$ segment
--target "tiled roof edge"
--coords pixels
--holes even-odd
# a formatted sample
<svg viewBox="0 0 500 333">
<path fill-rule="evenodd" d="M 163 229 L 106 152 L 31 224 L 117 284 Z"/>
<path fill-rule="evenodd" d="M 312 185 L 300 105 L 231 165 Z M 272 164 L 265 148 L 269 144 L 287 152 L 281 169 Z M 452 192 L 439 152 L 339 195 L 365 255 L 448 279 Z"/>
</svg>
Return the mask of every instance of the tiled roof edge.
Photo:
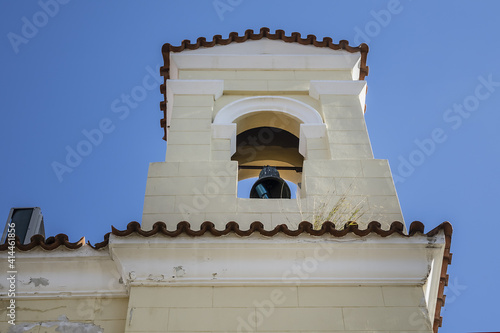
<svg viewBox="0 0 500 333">
<path fill-rule="evenodd" d="M 234 42 L 241 43 L 250 40 L 259 40 L 265 38 L 272 40 L 281 40 L 290 43 L 298 43 L 302 45 L 312 45 L 318 47 L 327 47 L 334 50 L 342 49 L 351 53 L 360 52 L 361 56 L 359 80 L 363 80 L 369 74 L 369 68 L 366 64 L 367 55 L 369 50 L 368 44 L 363 43 L 358 46 L 350 46 L 348 40 L 340 40 L 338 44 L 334 43 L 331 37 L 324 37 L 320 42 L 316 36 L 311 34 L 304 38 L 302 38 L 300 33 L 296 32 L 292 32 L 290 36 L 287 36 L 284 30 L 276 30 L 275 33 L 271 33 L 269 28 L 263 26 L 258 34 L 249 28 L 241 37 L 237 32 L 231 32 L 226 40 L 220 35 L 213 36 L 211 41 L 207 41 L 206 37 L 199 37 L 194 44 L 189 40 L 183 40 L 179 46 L 174 46 L 166 42 L 162 47 L 162 52 L 164 64 L 160 69 L 160 73 L 164 78 L 164 82 L 160 87 L 160 91 L 164 96 L 164 100 L 160 104 L 160 108 L 163 112 L 164 116 L 160 123 L 164 131 L 164 140 L 166 140 L 166 134 L 167 128 L 166 119 L 167 105 L 166 82 L 170 77 L 170 52 L 180 52 L 187 49 L 192 50 L 202 47 L 212 47 L 216 45 L 227 45 Z"/>
<path fill-rule="evenodd" d="M 31 237 L 30 243 L 26 244 L 22 244 L 17 236 L 15 240 L 15 248 L 22 251 L 28 251 L 38 246 L 39 246 L 45 250 L 54 250 L 60 246 L 64 246 L 69 249 L 77 249 L 85 244 L 85 237 L 80 238 L 77 242 L 69 242 L 69 237 L 65 234 L 59 234 L 55 236 L 49 237 L 46 240 L 44 236 L 38 234 Z M 0 245 L 0 251 L 5 251 L 10 250 L 7 238 L 5 243 Z"/>
<path fill-rule="evenodd" d="M 201 224 L 199 229 L 192 229 L 189 222 L 183 221 L 178 223 L 175 230 L 168 230 L 166 224 L 160 221 L 154 223 L 151 230 L 143 230 L 139 222 L 133 221 L 127 224 L 126 230 L 119 230 L 112 226 L 112 231 L 104 235 L 104 241 L 94 244 L 86 243 L 94 249 L 99 249 L 108 245 L 110 234 L 122 237 L 130 235 L 134 233 L 145 237 L 149 237 L 160 233 L 166 236 L 175 237 L 183 234 L 194 237 L 198 237 L 207 234 L 215 236 L 221 236 L 233 233 L 239 236 L 249 236 L 254 233 L 258 233 L 264 236 L 271 237 L 281 233 L 290 236 L 296 236 L 305 233 L 315 236 L 319 236 L 329 234 L 335 237 L 342 237 L 350 233 L 363 237 L 373 233 L 386 237 L 396 233 L 402 236 L 410 237 L 418 233 L 424 234 L 424 225 L 420 222 L 416 221 L 411 224 L 408 234 L 404 234 L 404 224 L 398 221 L 392 222 L 388 230 L 382 229 L 381 224 L 375 221 L 370 222 L 365 229 L 359 229 L 357 224 L 348 223 L 340 229 L 336 229 L 335 224 L 329 221 L 323 223 L 321 229 L 316 230 L 312 223 L 305 221 L 301 222 L 296 229 L 292 230 L 285 224 L 279 225 L 270 230 L 266 230 L 263 224 L 258 221 L 252 222 L 248 230 L 242 230 L 237 222 L 232 221 L 227 223 L 224 229 L 218 230 L 213 222 L 206 221 Z M 45 239 L 40 235 L 36 235 L 31 238 L 31 242 L 27 244 L 21 244 L 16 237 L 16 248 L 22 251 L 27 251 L 39 246 L 46 250 L 52 250 L 60 246 L 64 246 L 69 249 L 79 249 L 85 242 L 84 236 L 77 242 L 72 243 L 68 241 L 68 236 L 64 234 L 59 234 L 56 236 Z M 433 236 L 441 230 L 451 237 L 452 228 L 450 222 L 445 222 L 430 231 L 424 235 Z M 7 243 L 0 245 L 0 251 L 8 250 L 9 245 Z"/>
<path fill-rule="evenodd" d="M 441 327 L 443 319 L 440 314 L 442 308 L 445 304 L 446 295 L 444 295 L 444 289 L 448 284 L 449 276 L 447 273 L 448 266 L 451 264 L 453 254 L 450 252 L 451 248 L 451 241 L 453 230 L 452 226 L 449 222 L 445 222 L 441 224 L 441 225 L 427 233 L 428 236 L 431 236 L 439 232 L 440 229 L 444 230 L 445 238 L 445 247 L 444 251 L 439 284 L 433 327 L 433 332 L 438 333 L 439 327 Z"/>
<path fill-rule="evenodd" d="M 270 237 L 280 234 L 291 236 L 298 236 L 303 233 L 318 236 L 329 234 L 335 237 L 342 237 L 351 233 L 361 237 L 374 233 L 382 237 L 398 234 L 405 237 L 410 237 L 419 234 L 431 237 L 437 234 L 442 230 L 445 236 L 445 247 L 441 271 L 433 328 L 434 333 L 437 333 L 442 324 L 441 309 L 445 302 L 444 288 L 448 282 L 447 267 L 451 264 L 452 254 L 450 250 L 451 246 L 452 226 L 449 222 L 444 222 L 435 228 L 424 234 L 424 224 L 416 220 L 411 223 L 408 234 L 403 233 L 404 225 L 397 221 L 393 222 L 388 230 L 381 229 L 381 223 L 374 221 L 370 222 L 366 229 L 359 229 L 357 224 L 348 223 L 341 229 L 336 229 L 334 223 L 328 221 L 323 223 L 322 228 L 316 231 L 310 222 L 304 221 L 299 224 L 297 229 L 291 230 L 284 224 L 276 226 L 273 230 L 266 230 L 261 222 L 253 222 L 248 230 L 241 230 L 236 222 L 232 221 L 226 224 L 225 229 L 219 231 L 213 223 L 207 221 L 202 223 L 199 230 L 193 230 L 187 221 L 178 222 L 176 230 L 168 230 L 164 222 L 155 222 L 151 230 L 143 230 L 139 222 L 133 221 L 128 224 L 126 230 L 119 230 L 113 227 L 110 233 L 105 234 L 103 241 L 94 245 L 88 244 L 92 248 L 98 250 L 106 247 L 109 243 L 110 234 L 121 237 L 136 234 L 146 237 L 161 234 L 171 237 L 175 237 L 184 234 L 194 237 L 202 236 L 207 233 L 217 237 L 233 233 L 240 236 L 249 236 L 255 233 Z M 69 249 L 79 249 L 85 242 L 84 236 L 77 242 L 68 242 L 68 236 L 64 234 L 59 234 L 54 237 L 45 238 L 40 235 L 33 236 L 29 244 L 21 244 L 16 236 L 16 248 L 22 251 L 27 251 L 39 246 L 46 250 L 54 250 L 60 246 L 64 246 Z M 9 244 L 5 243 L 0 246 L 0 251 L 8 251 Z"/>
</svg>

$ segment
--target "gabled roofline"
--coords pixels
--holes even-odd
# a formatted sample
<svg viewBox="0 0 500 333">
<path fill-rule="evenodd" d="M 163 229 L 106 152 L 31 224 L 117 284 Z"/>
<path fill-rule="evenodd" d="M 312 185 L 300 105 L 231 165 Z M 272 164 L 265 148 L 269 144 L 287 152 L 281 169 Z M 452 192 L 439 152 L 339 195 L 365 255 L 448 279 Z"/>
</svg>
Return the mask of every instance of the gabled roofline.
<svg viewBox="0 0 500 333">
<path fill-rule="evenodd" d="M 250 29 L 245 31 L 245 33 L 240 37 L 237 32 L 231 32 L 226 40 L 220 35 L 214 35 L 211 41 L 207 41 L 205 37 L 199 37 L 194 44 L 189 40 L 183 40 L 179 46 L 174 46 L 168 43 L 162 45 L 162 52 L 164 64 L 160 69 L 160 73 L 164 78 L 164 82 L 160 87 L 160 91 L 164 96 L 164 100 L 160 104 L 160 108 L 164 115 L 160 122 L 161 126 L 164 130 L 164 135 L 163 139 L 166 140 L 167 126 L 167 103 L 166 82 L 170 77 L 170 52 L 181 52 L 186 49 L 193 50 L 203 47 L 213 47 L 217 45 L 227 45 L 234 42 L 241 43 L 250 40 L 260 40 L 264 38 L 272 40 L 281 40 L 288 43 L 298 43 L 302 45 L 312 45 L 318 47 L 327 47 L 334 50 L 345 50 L 351 53 L 360 52 L 361 55 L 359 80 L 363 80 L 368 75 L 369 69 L 366 64 L 367 54 L 370 48 L 364 42 L 356 47 L 350 46 L 348 40 L 340 40 L 338 44 L 334 43 L 331 37 L 324 37 L 320 42 L 315 35 L 309 35 L 305 38 L 302 38 L 300 33 L 294 32 L 289 36 L 286 35 L 284 30 L 276 30 L 275 33 L 271 33 L 269 28 L 263 26 L 258 34 Z"/>
</svg>

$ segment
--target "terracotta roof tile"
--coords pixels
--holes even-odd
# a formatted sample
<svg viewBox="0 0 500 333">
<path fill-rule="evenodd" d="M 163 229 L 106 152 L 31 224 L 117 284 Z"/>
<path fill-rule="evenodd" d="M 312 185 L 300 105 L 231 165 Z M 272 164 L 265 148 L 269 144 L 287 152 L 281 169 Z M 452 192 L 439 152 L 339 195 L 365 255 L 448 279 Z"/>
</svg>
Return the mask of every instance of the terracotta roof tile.
<svg viewBox="0 0 500 333">
<path fill-rule="evenodd" d="M 60 246 L 64 246 L 69 249 L 77 249 L 85 244 L 85 237 L 80 238 L 80 240 L 76 242 L 69 242 L 69 237 L 65 234 L 59 234 L 55 236 L 49 237 L 46 239 L 41 235 L 38 234 L 31 237 L 30 243 L 26 244 L 22 244 L 17 236 L 15 242 L 16 248 L 22 251 L 27 251 L 32 249 L 38 246 L 46 250 L 54 250 Z M 8 238 L 5 243 L 0 246 L 0 251 L 5 251 L 9 249 Z"/>
<path fill-rule="evenodd" d="M 164 63 L 160 70 L 160 74 L 164 77 L 164 82 L 160 88 L 161 93 L 164 94 L 164 100 L 160 104 L 160 109 L 163 111 L 164 115 L 160 122 L 162 128 L 164 128 L 164 135 L 163 139 L 166 140 L 166 133 L 167 129 L 166 118 L 167 107 L 166 80 L 170 78 L 170 52 L 180 52 L 187 49 L 192 50 L 202 47 L 212 47 L 216 45 L 227 45 L 234 42 L 241 43 L 250 40 L 259 40 L 264 38 L 272 40 L 281 40 L 288 43 L 298 43 L 302 45 L 312 45 L 318 47 L 327 47 L 334 50 L 345 50 L 351 53 L 360 52 L 361 56 L 359 80 L 363 80 L 368 74 L 369 68 L 366 64 L 367 55 L 369 48 L 364 42 L 358 46 L 350 46 L 348 40 L 342 40 L 337 44 L 333 42 L 332 38 L 326 37 L 319 41 L 315 35 L 308 35 L 304 39 L 299 32 L 292 32 L 290 36 L 286 35 L 285 31 L 276 29 L 275 33 L 271 33 L 269 28 L 263 27 L 258 34 L 250 29 L 245 31 L 245 33 L 240 37 L 237 32 L 231 32 L 226 40 L 220 35 L 213 36 L 211 41 L 207 41 L 205 37 L 201 37 L 196 40 L 196 44 L 184 39 L 178 47 L 167 43 L 162 46 L 162 52 Z"/>
<path fill-rule="evenodd" d="M 266 230 L 261 222 L 253 222 L 248 230 L 242 230 L 235 221 L 227 223 L 224 229 L 218 230 L 212 222 L 205 222 L 201 224 L 200 229 L 196 230 L 192 229 L 189 223 L 185 221 L 178 223 L 175 230 L 168 230 L 164 222 L 156 222 L 150 230 L 143 230 L 138 222 L 129 222 L 125 230 L 119 230 L 113 227 L 110 233 L 105 234 L 103 242 L 88 245 L 96 250 L 104 248 L 109 244 L 109 238 L 111 234 L 120 237 L 136 234 L 145 237 L 161 234 L 168 237 L 175 237 L 183 234 L 194 237 L 200 237 L 206 234 L 214 236 L 221 236 L 233 233 L 242 237 L 249 236 L 255 233 L 270 237 L 280 234 L 291 236 L 298 236 L 304 233 L 315 236 L 330 235 L 334 237 L 341 237 L 352 234 L 362 237 L 372 234 L 376 234 L 382 237 L 398 234 L 405 237 L 411 237 L 418 234 L 430 237 L 435 235 L 442 230 L 446 239 L 440 278 L 433 328 L 434 333 L 437 333 L 442 324 L 441 309 L 445 302 L 444 288 L 448 282 L 447 267 L 451 264 L 452 254 L 450 250 L 451 245 L 452 227 L 449 222 L 445 222 L 424 234 L 424 225 L 417 221 L 411 223 L 408 234 L 403 233 L 404 225 L 400 222 L 393 222 L 388 230 L 381 229 L 381 223 L 373 221 L 369 223 L 366 229 L 359 229 L 357 225 L 346 224 L 344 228 L 336 229 L 335 224 L 331 222 L 325 222 L 320 230 L 315 230 L 310 222 L 301 222 L 296 230 L 291 230 L 285 225 L 279 225 L 270 230 Z M 16 237 L 16 248 L 22 251 L 27 251 L 39 246 L 46 250 L 54 250 L 60 246 L 64 246 L 69 249 L 78 249 L 86 242 L 83 237 L 77 242 L 73 243 L 68 241 L 68 236 L 62 233 L 56 236 L 45 239 L 40 235 L 33 236 L 29 244 L 21 244 Z M 0 245 L 0 251 L 8 251 L 8 243 Z"/>
</svg>

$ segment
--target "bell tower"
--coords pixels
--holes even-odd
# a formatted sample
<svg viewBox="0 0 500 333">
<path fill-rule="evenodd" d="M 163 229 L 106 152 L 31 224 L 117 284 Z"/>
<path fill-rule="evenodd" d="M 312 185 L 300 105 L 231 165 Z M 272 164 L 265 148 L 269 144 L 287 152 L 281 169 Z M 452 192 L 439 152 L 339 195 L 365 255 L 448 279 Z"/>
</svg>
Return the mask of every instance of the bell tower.
<svg viewBox="0 0 500 333">
<path fill-rule="evenodd" d="M 364 119 L 368 46 L 351 47 L 346 40 L 335 45 L 329 37 L 318 42 L 314 36 L 303 38 L 295 33 L 287 37 L 282 30 L 272 34 L 264 27 L 258 35 L 247 31 L 243 37 L 232 33 L 227 40 L 216 35 L 211 43 L 202 38 L 193 44 L 185 42 L 178 48 L 166 43 L 162 49 L 165 63 L 161 70 L 166 82 L 161 88 L 166 100 L 160 104 L 165 116 L 162 121 L 167 145 L 165 162 L 152 163 L 149 170 L 143 214 L 142 227 L 148 229 L 157 221 L 165 221 L 168 228 L 175 228 L 179 221 L 188 221 L 194 229 L 209 220 L 218 228 L 223 228 L 228 221 L 237 221 L 242 230 L 255 221 L 261 221 L 267 230 L 283 224 L 295 229 L 300 221 L 310 221 L 318 229 L 323 221 L 331 221 L 341 228 L 347 221 L 354 221 L 363 229 L 370 221 L 379 221 L 385 229 L 394 221 L 403 221 L 400 207 L 387 160 L 374 159 Z M 261 197 L 251 184 L 243 197 L 238 197 L 238 188 L 247 179 L 259 176 L 267 165 L 277 172 L 278 183 L 290 188 L 291 196 Z"/>
<path fill-rule="evenodd" d="M 37 235 L 24 244 L 9 237 L 9 242 L 0 246 L 0 251 L 16 252 L 15 265 L 19 283 L 11 282 L 13 272 L 5 270 L 0 275 L 16 292 L 15 306 L 21 310 L 16 328 L 11 329 L 6 317 L 0 318 L 0 331 L 38 331 L 71 329 L 89 332 L 170 333 L 277 332 L 307 333 L 330 332 L 406 332 L 437 333 L 441 322 L 441 309 L 445 302 L 444 289 L 448 280 L 447 267 L 452 257 L 450 250 L 452 227 L 447 221 L 427 232 L 419 221 L 405 227 L 387 161 L 373 158 L 364 119 L 368 46 L 351 47 L 345 40 L 335 44 L 328 37 L 321 40 L 262 28 L 258 34 L 250 30 L 242 36 L 232 32 L 227 39 L 215 35 L 212 42 L 200 37 L 195 44 L 185 40 L 178 48 L 167 44 L 163 48 L 165 64 L 161 71 L 165 79 L 162 124 L 167 142 L 165 162 L 151 163 L 148 175 L 142 225 L 131 221 L 123 231 L 113 228 L 99 244 L 70 243 L 66 235 L 47 238 Z M 5 309 L 11 309 L 12 300 L 4 302 Z M 0 294 L 7 300 L 7 287 Z"/>
</svg>

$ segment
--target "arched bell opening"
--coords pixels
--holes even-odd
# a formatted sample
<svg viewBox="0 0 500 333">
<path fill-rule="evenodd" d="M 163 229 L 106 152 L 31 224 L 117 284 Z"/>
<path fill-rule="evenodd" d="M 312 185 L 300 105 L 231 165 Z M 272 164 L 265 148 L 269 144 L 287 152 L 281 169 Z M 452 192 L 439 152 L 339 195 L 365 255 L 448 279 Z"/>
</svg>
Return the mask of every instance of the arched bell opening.
<svg viewBox="0 0 500 333">
<path fill-rule="evenodd" d="M 291 197 L 295 197 L 295 193 L 298 185 L 302 182 L 302 169 L 304 158 L 299 152 L 299 140 L 300 122 L 296 119 L 284 115 L 277 112 L 257 112 L 237 121 L 236 150 L 231 159 L 238 162 L 239 169 L 238 174 L 239 188 L 248 182 L 241 183 L 246 179 L 258 177 L 264 166 L 269 166 L 276 167 L 280 177 L 289 182 L 290 191 L 294 193 Z M 248 197 L 249 193 L 242 194 L 240 190 L 238 197 Z"/>
<path fill-rule="evenodd" d="M 292 98 L 280 96 L 252 96 L 237 100 L 226 105 L 217 112 L 212 124 L 213 139 L 230 139 L 231 159 L 239 164 L 238 178 L 239 184 L 246 179 L 258 176 L 264 165 L 268 165 L 277 167 L 281 177 L 298 185 L 299 192 L 302 181 L 302 169 L 304 157 L 307 153 L 307 139 L 319 137 L 324 134 L 325 126 L 321 116 L 316 109 L 307 104 Z M 248 195 L 243 196 L 239 194 L 238 197 L 248 197 Z"/>
<path fill-rule="evenodd" d="M 281 177 L 296 184 L 301 182 L 302 168 L 304 157 L 298 152 L 299 142 L 299 138 L 285 130 L 273 127 L 261 127 L 253 128 L 238 134 L 236 139 L 237 143 L 236 147 L 236 151 L 232 157 L 232 160 L 238 161 L 239 168 L 238 181 L 253 177 L 257 177 L 264 166 L 268 165 L 277 167 Z"/>
<path fill-rule="evenodd" d="M 303 122 L 295 117 L 280 111 L 255 111 L 241 116 L 234 121 L 237 125 L 237 134 L 240 134 L 250 129 L 262 127 L 270 127 L 284 130 L 289 132 L 298 138 L 300 135 L 300 126 Z"/>
</svg>

